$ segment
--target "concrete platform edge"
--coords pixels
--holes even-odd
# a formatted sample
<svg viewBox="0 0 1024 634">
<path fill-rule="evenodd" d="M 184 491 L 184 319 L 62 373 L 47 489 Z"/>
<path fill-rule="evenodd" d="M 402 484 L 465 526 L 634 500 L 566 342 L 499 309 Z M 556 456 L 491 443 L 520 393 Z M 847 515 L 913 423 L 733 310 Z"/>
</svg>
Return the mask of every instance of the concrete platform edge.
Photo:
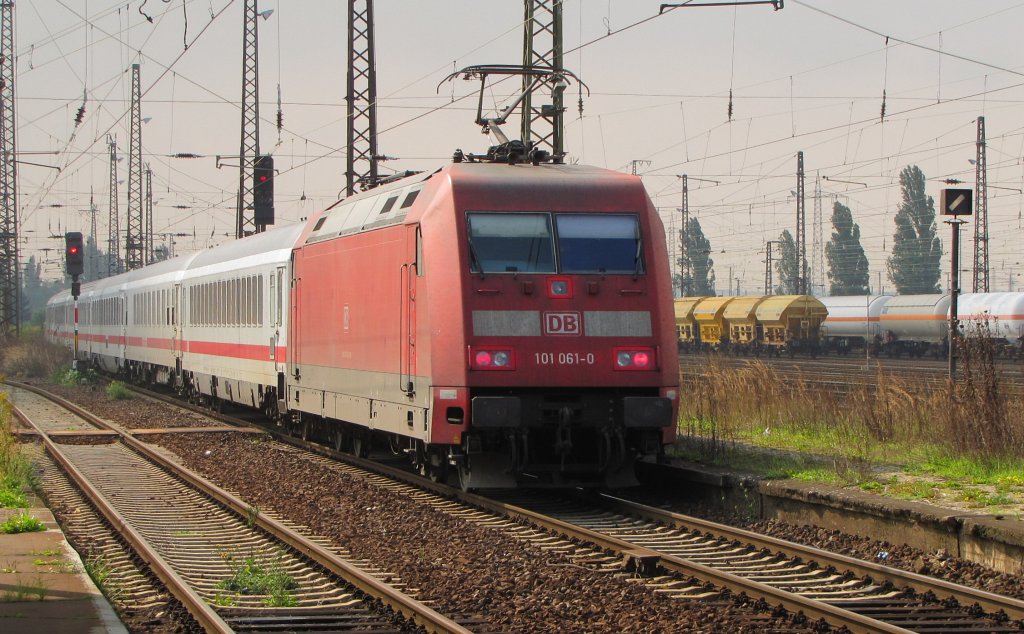
<svg viewBox="0 0 1024 634">
<path fill-rule="evenodd" d="M 952 555 L 1010 574 L 1024 574 L 1024 520 L 978 513 L 967 513 L 919 502 L 888 498 L 865 492 L 791 480 L 763 480 L 686 464 L 659 464 L 645 463 L 640 466 L 641 481 L 672 487 L 677 493 L 682 486 L 690 494 L 705 502 L 721 505 L 724 509 L 762 519 L 776 519 L 799 525 L 812 525 L 898 544 L 905 543 L 930 552 L 945 550 Z"/>
</svg>

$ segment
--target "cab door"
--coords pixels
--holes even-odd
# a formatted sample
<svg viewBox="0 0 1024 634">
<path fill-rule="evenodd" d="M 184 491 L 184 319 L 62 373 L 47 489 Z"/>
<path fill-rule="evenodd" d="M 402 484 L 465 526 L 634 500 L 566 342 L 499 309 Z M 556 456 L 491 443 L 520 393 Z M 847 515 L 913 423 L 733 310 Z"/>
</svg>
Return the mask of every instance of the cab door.
<svg viewBox="0 0 1024 634">
<path fill-rule="evenodd" d="M 416 346 L 416 292 L 417 278 L 421 275 L 419 257 L 420 243 L 419 224 L 406 226 L 405 256 L 400 275 L 400 291 L 401 295 L 400 310 L 401 347 L 400 352 L 400 378 L 401 388 L 410 398 L 415 392 L 415 381 L 417 361 Z"/>
</svg>

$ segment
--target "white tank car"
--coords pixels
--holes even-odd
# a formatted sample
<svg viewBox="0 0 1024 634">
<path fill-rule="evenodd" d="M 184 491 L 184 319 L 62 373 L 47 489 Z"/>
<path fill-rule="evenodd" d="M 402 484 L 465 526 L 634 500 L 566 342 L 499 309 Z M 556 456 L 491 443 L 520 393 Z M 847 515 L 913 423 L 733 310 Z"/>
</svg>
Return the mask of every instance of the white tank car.
<svg viewBox="0 0 1024 634">
<path fill-rule="evenodd" d="M 969 334 L 983 322 L 987 323 L 993 338 L 1003 339 L 1012 344 L 1018 344 L 1024 337 L 1024 293 L 1014 292 L 1000 292 L 998 293 L 966 293 L 958 296 L 958 318 L 960 322 L 960 332 Z"/>
<path fill-rule="evenodd" d="M 948 313 L 951 297 L 947 294 L 929 294 L 898 296 L 894 297 L 884 305 L 879 319 L 884 348 L 887 354 L 898 355 L 905 352 L 918 357 L 928 351 L 938 354 L 948 335 Z"/>
<path fill-rule="evenodd" d="M 855 343 L 859 347 L 865 339 L 869 341 L 881 335 L 879 320 L 883 307 L 893 297 L 890 295 L 873 295 L 869 296 L 834 296 L 818 298 L 827 309 L 828 314 L 822 325 L 821 337 L 835 347 L 841 348 Z"/>
</svg>

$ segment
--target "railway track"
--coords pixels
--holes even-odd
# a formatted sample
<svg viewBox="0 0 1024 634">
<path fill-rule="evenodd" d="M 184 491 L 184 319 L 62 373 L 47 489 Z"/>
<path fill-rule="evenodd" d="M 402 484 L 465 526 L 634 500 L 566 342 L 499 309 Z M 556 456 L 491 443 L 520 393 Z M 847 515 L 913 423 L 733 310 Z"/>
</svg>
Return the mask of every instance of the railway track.
<svg viewBox="0 0 1024 634">
<path fill-rule="evenodd" d="M 515 511 L 526 510 L 539 522 L 549 522 L 552 529 L 614 549 L 637 559 L 639 565 L 680 572 L 756 596 L 829 623 L 864 632 L 1020 632 L 1024 627 L 1024 602 L 975 589 L 723 525 L 673 513 L 604 494 L 598 500 L 521 498 Z"/>
<path fill-rule="evenodd" d="M 218 488 L 124 430 L 103 421 L 78 407 L 29 386 L 11 384 L 16 390 L 14 414 L 40 437 L 46 451 L 99 511 L 204 630 L 211 632 L 294 630 L 400 632 L 415 623 L 432 632 L 470 632 L 465 626 L 440 614 L 340 556 L 336 552 Z M 260 589 L 239 590 L 247 574 L 262 572 L 283 581 L 276 590 Z M 60 442 L 74 435 L 74 445 Z"/>
<path fill-rule="evenodd" d="M 766 608 L 778 606 L 805 624 L 819 623 L 856 632 L 1020 632 L 1024 627 L 1024 602 L 922 576 L 677 514 L 605 495 L 598 497 L 561 497 L 516 493 L 504 498 L 486 498 L 427 481 L 397 468 L 347 456 L 339 463 L 335 451 L 288 436 L 279 439 L 320 455 L 314 459 L 430 505 L 446 513 L 508 533 L 548 549 L 561 549 L 572 556 L 575 565 L 633 577 L 634 582 L 647 584 L 653 591 L 682 599 L 706 599 L 717 595 L 716 587 L 745 595 Z"/>
</svg>

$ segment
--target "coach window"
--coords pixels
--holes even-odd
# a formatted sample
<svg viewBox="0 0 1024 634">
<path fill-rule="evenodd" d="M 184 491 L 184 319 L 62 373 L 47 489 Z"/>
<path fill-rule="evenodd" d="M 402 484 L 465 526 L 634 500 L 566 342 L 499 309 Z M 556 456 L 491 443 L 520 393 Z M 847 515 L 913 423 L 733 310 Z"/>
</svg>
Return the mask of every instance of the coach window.
<svg viewBox="0 0 1024 634">
<path fill-rule="evenodd" d="M 638 219 L 636 215 L 628 214 L 555 214 L 560 268 L 561 273 L 635 274 L 643 272 L 642 249 Z"/>
<path fill-rule="evenodd" d="M 283 322 L 284 298 L 284 273 L 285 269 L 283 267 L 277 269 L 277 287 L 276 298 L 273 300 L 276 302 L 277 310 L 275 324 L 277 326 L 281 326 Z"/>
<path fill-rule="evenodd" d="M 482 273 L 555 273 L 555 267 L 549 214 L 539 213 L 471 213 L 467 214 L 471 271 Z"/>
<path fill-rule="evenodd" d="M 257 309 L 256 326 L 263 326 L 264 311 L 264 307 L 263 303 L 264 299 L 264 294 L 263 289 L 264 287 L 262 274 L 255 277 L 257 286 L 257 302 L 256 300 Z"/>
<path fill-rule="evenodd" d="M 250 326 L 254 325 L 254 309 L 253 277 L 250 275 L 245 278 L 245 316 L 246 324 Z"/>
</svg>

